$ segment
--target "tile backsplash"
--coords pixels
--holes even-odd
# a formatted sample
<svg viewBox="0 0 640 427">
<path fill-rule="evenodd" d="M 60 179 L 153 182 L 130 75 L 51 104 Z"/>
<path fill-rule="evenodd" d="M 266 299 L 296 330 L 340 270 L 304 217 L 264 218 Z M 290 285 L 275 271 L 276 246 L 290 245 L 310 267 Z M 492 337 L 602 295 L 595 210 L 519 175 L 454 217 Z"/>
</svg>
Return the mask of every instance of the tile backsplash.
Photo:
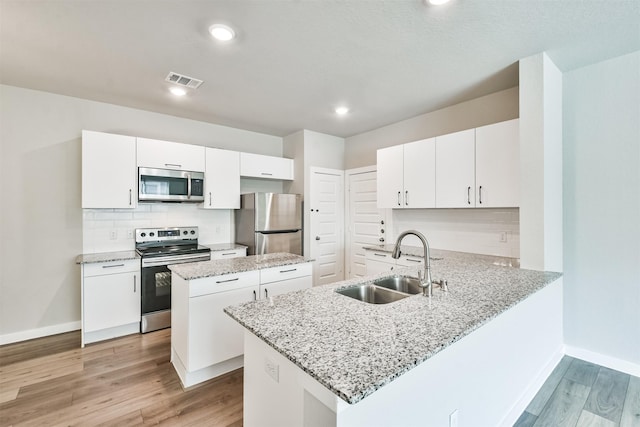
<svg viewBox="0 0 640 427">
<path fill-rule="evenodd" d="M 519 208 L 505 208 L 503 209 L 422 209 L 392 210 L 392 220 L 393 240 L 387 243 L 393 243 L 400 232 L 410 229 L 415 229 L 424 234 L 429 242 L 430 247 L 434 248 L 498 256 L 519 258 L 520 254 L 519 213 Z M 412 236 L 407 236 L 402 244 L 417 246 L 421 245 L 418 239 Z"/>
<path fill-rule="evenodd" d="M 234 242 L 233 231 L 233 210 L 206 210 L 201 208 L 199 204 L 189 204 L 151 203 L 141 204 L 135 209 L 83 209 L 83 253 L 93 253 L 126 250 L 133 250 L 135 246 L 133 231 L 137 228 L 153 227 L 198 226 L 200 235 L 199 242 L 206 244 Z"/>
</svg>

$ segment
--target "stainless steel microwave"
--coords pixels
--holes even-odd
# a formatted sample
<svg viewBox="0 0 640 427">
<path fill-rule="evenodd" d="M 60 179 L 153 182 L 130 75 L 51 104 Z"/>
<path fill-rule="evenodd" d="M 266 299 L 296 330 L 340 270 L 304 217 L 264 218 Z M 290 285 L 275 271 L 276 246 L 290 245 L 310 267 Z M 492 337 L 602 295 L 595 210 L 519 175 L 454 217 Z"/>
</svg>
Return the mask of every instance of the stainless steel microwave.
<svg viewBox="0 0 640 427">
<path fill-rule="evenodd" d="M 166 169 L 146 168 L 139 168 L 139 191 L 138 200 L 142 202 L 204 202 L 204 173 L 202 172 L 175 170 Z"/>
</svg>

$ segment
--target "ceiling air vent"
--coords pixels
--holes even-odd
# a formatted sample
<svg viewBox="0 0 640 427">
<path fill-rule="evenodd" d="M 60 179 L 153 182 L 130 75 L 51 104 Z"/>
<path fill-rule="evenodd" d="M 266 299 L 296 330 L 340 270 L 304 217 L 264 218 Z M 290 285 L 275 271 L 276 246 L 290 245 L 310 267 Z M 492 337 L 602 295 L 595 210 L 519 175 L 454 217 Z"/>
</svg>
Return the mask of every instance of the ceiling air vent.
<svg viewBox="0 0 640 427">
<path fill-rule="evenodd" d="M 190 77 L 173 72 L 170 72 L 165 80 L 172 83 L 183 86 L 193 89 L 197 89 L 204 81 Z"/>
</svg>

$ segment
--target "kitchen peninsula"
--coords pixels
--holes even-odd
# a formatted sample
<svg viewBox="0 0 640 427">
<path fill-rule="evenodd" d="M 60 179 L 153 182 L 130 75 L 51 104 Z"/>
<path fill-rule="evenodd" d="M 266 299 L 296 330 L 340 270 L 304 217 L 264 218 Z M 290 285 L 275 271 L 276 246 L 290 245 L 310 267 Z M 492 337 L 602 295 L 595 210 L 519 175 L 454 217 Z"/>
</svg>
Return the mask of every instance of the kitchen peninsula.
<svg viewBox="0 0 640 427">
<path fill-rule="evenodd" d="M 185 388 L 243 366 L 243 329 L 223 312 L 224 307 L 242 302 L 263 300 L 269 303 L 275 295 L 312 287 L 312 265 L 309 259 L 288 253 L 274 253 L 236 258 L 172 265 L 168 267 L 172 271 L 171 324 L 171 361 Z"/>
<path fill-rule="evenodd" d="M 350 280 L 277 297 L 270 301 L 257 301 L 228 307 L 224 310 L 245 328 L 244 393 L 244 422 L 246 426 L 292 425 L 307 426 L 378 426 L 449 425 L 449 417 L 456 418 L 459 425 L 502 425 L 518 415 L 562 356 L 562 279 L 559 273 L 532 271 L 509 267 L 510 260 L 487 256 L 432 250 L 434 279 L 448 279 L 449 293 L 436 289 L 432 298 L 414 295 L 389 304 L 369 304 L 338 294 L 334 290 L 371 282 L 390 273 Z M 395 272 L 415 275 L 416 269 L 402 269 Z M 388 251 L 388 247 L 374 247 L 369 250 Z"/>
</svg>

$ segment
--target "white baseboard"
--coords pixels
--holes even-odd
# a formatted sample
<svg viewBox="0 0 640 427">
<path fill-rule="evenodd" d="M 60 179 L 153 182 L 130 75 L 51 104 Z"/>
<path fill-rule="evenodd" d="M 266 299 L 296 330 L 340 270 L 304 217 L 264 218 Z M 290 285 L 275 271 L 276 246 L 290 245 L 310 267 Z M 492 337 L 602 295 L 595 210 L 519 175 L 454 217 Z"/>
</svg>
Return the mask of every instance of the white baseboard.
<svg viewBox="0 0 640 427">
<path fill-rule="evenodd" d="M 518 419 L 528 406 L 564 355 L 562 346 L 551 356 L 548 362 L 539 372 L 513 406 L 503 419 L 500 425 L 503 426 L 512 426 Z"/>
<path fill-rule="evenodd" d="M 638 377 L 640 377 L 640 364 L 638 364 L 599 353 L 584 349 L 571 346 L 565 345 L 564 351 L 566 355 L 592 363 L 597 364 L 612 369 L 631 375 Z"/>
<path fill-rule="evenodd" d="M 0 345 L 8 344 L 58 334 L 77 330 L 81 329 L 81 320 L 72 322 L 48 326 L 40 328 L 32 329 L 8 334 L 0 335 Z"/>
</svg>

